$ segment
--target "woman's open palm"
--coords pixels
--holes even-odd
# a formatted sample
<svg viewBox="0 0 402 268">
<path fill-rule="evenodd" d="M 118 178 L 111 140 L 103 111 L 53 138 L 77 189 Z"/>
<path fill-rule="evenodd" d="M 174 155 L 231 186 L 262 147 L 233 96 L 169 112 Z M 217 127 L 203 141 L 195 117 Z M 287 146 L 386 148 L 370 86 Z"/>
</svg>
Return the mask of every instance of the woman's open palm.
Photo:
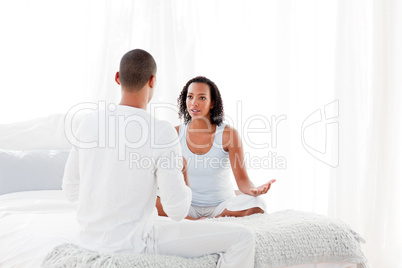
<svg viewBox="0 0 402 268">
<path fill-rule="evenodd" d="M 251 189 L 251 193 L 255 196 L 260 196 L 258 195 L 266 194 L 270 188 L 272 184 L 277 180 L 274 179 L 272 180 L 271 180 L 267 183 L 255 188 L 253 188 Z"/>
</svg>

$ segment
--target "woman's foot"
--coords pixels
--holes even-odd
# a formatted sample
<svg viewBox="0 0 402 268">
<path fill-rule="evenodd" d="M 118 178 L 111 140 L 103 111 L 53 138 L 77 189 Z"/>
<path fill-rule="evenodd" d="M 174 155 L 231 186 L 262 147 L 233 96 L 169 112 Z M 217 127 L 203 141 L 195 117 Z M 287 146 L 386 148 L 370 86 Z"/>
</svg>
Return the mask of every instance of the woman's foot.
<svg viewBox="0 0 402 268">
<path fill-rule="evenodd" d="M 195 218 L 188 216 L 184 219 L 193 220 L 200 220 L 208 218 L 206 217 Z"/>
<path fill-rule="evenodd" d="M 216 218 L 223 217 L 242 217 L 249 216 L 255 214 L 261 214 L 265 212 L 260 208 L 258 207 L 253 207 L 255 208 L 252 208 L 240 211 L 230 211 L 226 209 L 220 214 L 216 216 Z"/>
</svg>

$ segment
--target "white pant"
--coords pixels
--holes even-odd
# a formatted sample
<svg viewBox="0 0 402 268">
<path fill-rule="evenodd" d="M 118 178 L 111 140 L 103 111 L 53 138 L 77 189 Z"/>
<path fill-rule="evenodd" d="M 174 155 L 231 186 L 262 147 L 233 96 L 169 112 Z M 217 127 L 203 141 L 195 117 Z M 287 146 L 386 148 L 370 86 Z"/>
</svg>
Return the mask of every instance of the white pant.
<svg viewBox="0 0 402 268">
<path fill-rule="evenodd" d="M 188 214 L 190 217 L 197 218 L 204 217 L 213 218 L 222 213 L 226 209 L 230 211 L 240 211 L 248 209 L 255 207 L 261 208 L 265 213 L 266 209 L 266 204 L 264 200 L 260 197 L 256 197 L 245 194 L 243 194 L 230 198 L 226 200 L 217 206 L 215 207 L 205 207 L 191 206 Z"/>
<path fill-rule="evenodd" d="M 154 227 L 150 236 L 145 243 L 147 244 L 145 253 L 154 254 L 158 254 L 173 255 L 185 257 L 197 257 L 205 255 L 219 252 L 220 256 L 217 267 L 229 267 L 250 268 L 254 267 L 255 242 L 254 235 L 249 229 L 240 225 L 231 223 L 223 223 L 195 221 L 183 220 L 179 222 L 175 222 L 165 217 L 159 217 L 154 222 Z"/>
</svg>

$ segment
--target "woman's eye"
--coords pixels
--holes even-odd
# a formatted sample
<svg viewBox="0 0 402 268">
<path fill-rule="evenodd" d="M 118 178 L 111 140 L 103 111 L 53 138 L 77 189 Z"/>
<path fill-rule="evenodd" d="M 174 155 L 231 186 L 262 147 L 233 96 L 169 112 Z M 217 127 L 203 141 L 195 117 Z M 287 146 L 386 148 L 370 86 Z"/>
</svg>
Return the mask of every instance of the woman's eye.
<svg viewBox="0 0 402 268">
<path fill-rule="evenodd" d="M 206 98 L 205 97 L 201 97 L 201 100 L 206 100 Z"/>
<path fill-rule="evenodd" d="M 191 96 L 187 96 L 188 99 L 191 99 L 193 97 Z"/>
</svg>

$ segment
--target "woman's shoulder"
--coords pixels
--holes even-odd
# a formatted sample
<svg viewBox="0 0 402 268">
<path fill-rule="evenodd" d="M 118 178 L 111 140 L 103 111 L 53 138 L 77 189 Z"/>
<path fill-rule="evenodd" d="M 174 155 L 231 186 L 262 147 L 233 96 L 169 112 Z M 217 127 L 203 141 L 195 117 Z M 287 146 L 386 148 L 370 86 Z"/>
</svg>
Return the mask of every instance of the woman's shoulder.
<svg viewBox="0 0 402 268">
<path fill-rule="evenodd" d="M 227 124 L 226 124 L 223 131 L 223 135 L 234 135 L 232 134 L 238 135 L 238 134 L 237 130 L 233 127 Z"/>
<path fill-rule="evenodd" d="M 231 125 L 226 125 L 223 131 L 222 141 L 223 143 L 224 150 L 227 151 L 229 147 L 232 147 L 235 141 L 236 141 L 239 139 L 239 135 L 236 129 L 230 126 Z"/>
</svg>

